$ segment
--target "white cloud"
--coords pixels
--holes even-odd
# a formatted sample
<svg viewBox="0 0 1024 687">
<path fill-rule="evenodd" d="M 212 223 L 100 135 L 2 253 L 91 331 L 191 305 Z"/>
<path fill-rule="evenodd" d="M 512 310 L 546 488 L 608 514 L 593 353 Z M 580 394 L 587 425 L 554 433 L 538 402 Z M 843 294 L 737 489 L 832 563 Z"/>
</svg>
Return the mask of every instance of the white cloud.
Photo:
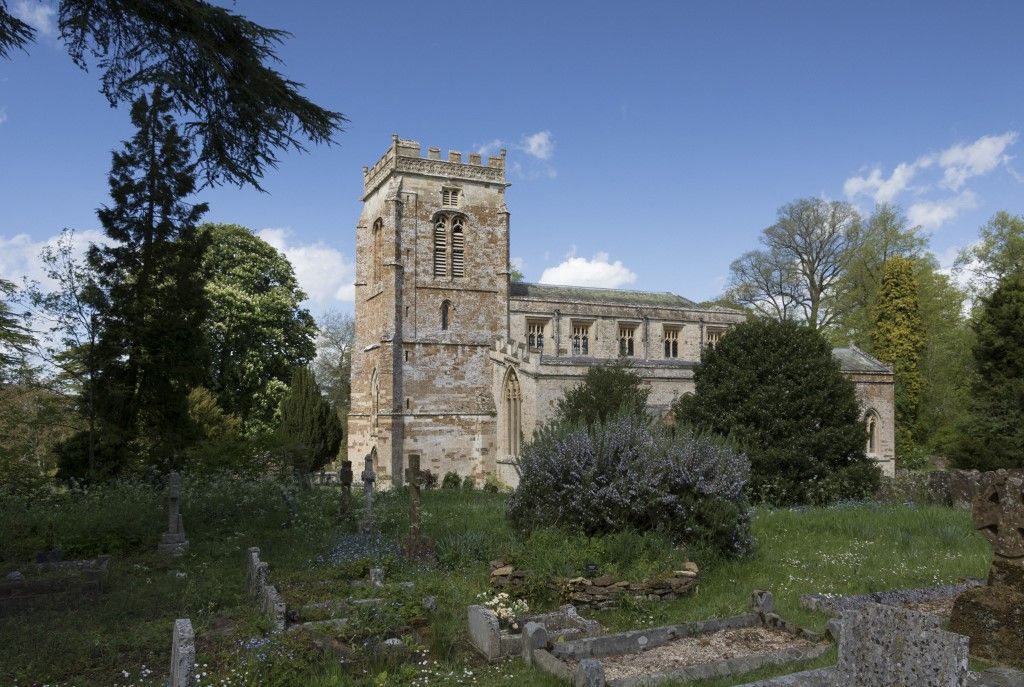
<svg viewBox="0 0 1024 687">
<path fill-rule="evenodd" d="M 912 163 L 899 163 L 888 178 L 883 178 L 880 167 L 875 167 L 867 176 L 848 178 L 844 184 L 844 192 L 851 198 L 862 194 L 869 195 L 878 203 L 890 203 L 910 184 L 918 169 L 928 166 L 930 163 L 923 163 L 923 159 Z"/>
<path fill-rule="evenodd" d="M 284 254 L 292 264 L 299 284 L 308 297 L 310 304 L 323 307 L 331 305 L 334 301 L 350 302 L 354 301 L 355 266 L 343 253 L 319 241 L 307 244 L 295 244 L 291 242 L 291 230 L 282 228 L 267 228 L 257 232 L 258 236 Z"/>
<path fill-rule="evenodd" d="M 549 160 L 552 156 L 554 152 L 554 142 L 550 130 L 545 130 L 536 133 L 524 136 L 520 147 L 524 152 L 530 156 L 540 160 Z"/>
<path fill-rule="evenodd" d="M 934 201 L 923 201 L 914 203 L 908 208 L 907 215 L 910 225 L 919 225 L 927 229 L 936 228 L 953 219 L 963 210 L 976 207 L 977 203 L 976 195 L 971 190 L 965 190 L 958 195 L 950 198 Z"/>
<path fill-rule="evenodd" d="M 618 260 L 611 263 L 607 252 L 599 252 L 590 260 L 570 254 L 561 264 L 544 269 L 539 282 L 545 284 L 614 288 L 636 282 L 637 275 L 626 267 Z"/>
<path fill-rule="evenodd" d="M 1015 143 L 1018 137 L 1017 132 L 1008 132 L 1001 135 L 984 136 L 969 144 L 956 144 L 938 154 L 938 162 L 944 171 L 943 184 L 954 190 L 959 190 L 969 178 L 984 175 L 1012 159 L 1005 153 L 1006 149 Z"/>
<path fill-rule="evenodd" d="M 54 20 L 56 13 L 56 9 L 47 3 L 37 0 L 17 0 L 11 8 L 12 15 L 33 27 L 43 36 L 54 36 L 56 32 L 56 26 Z"/>
<path fill-rule="evenodd" d="M 492 155 L 507 147 L 504 141 L 500 138 L 496 138 L 477 147 L 477 152 L 483 157 Z"/>
<path fill-rule="evenodd" d="M 1015 178 L 1021 179 L 1008 164 L 1012 158 L 1006 151 L 1018 140 L 1018 132 L 1012 131 L 1000 135 L 985 135 L 970 143 L 957 143 L 937 153 L 926 154 L 911 162 L 900 162 L 887 178 L 880 167 L 874 167 L 866 175 L 847 178 L 844 183 L 844 192 L 851 199 L 861 196 L 869 196 L 877 203 L 889 203 L 895 201 L 899 195 L 912 188 L 911 183 L 921 176 L 922 171 L 934 167 L 941 172 L 941 179 L 934 173 L 922 186 L 912 187 L 919 197 L 931 188 L 943 187 L 960 193 L 950 198 L 920 200 L 911 204 L 907 214 L 911 223 L 934 229 L 958 216 L 961 211 L 977 206 L 977 195 L 965 185 L 970 179 L 985 175 L 1002 166 Z"/>
<path fill-rule="evenodd" d="M 0 235 L 0 277 L 20 283 L 25 278 L 39 282 L 43 288 L 53 288 L 57 285 L 46 277 L 40 255 L 45 246 L 56 247 L 60 234 L 41 240 L 34 240 L 28 234 L 20 233 L 9 237 Z M 106 236 L 99 230 L 76 231 L 73 236 L 74 255 L 78 258 L 82 258 L 91 243 L 106 243 Z"/>
</svg>

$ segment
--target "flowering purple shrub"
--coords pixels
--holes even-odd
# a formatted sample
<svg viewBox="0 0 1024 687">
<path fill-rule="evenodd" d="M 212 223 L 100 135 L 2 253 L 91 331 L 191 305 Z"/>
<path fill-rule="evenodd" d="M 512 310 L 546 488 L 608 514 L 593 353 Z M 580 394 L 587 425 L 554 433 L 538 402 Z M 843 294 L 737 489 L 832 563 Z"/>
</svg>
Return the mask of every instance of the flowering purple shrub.
<svg viewBox="0 0 1024 687">
<path fill-rule="evenodd" d="M 520 461 L 520 484 L 510 499 L 507 514 L 513 527 L 525 533 L 539 527 L 558 527 L 591 535 L 627 530 L 664 532 L 679 544 L 707 546 L 728 555 L 743 555 L 751 551 L 750 514 L 743 494 L 750 470 L 747 457 L 710 438 L 683 432 L 672 433 L 650 428 L 642 418 L 624 415 L 587 428 L 562 425 L 547 426 L 523 449 Z"/>
</svg>

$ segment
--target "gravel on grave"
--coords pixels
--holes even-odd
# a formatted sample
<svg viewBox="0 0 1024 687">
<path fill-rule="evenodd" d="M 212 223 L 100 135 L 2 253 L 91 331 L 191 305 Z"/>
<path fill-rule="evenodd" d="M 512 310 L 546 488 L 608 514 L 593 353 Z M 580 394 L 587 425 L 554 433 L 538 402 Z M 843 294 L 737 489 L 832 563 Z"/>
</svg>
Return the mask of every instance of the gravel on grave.
<svg viewBox="0 0 1024 687">
<path fill-rule="evenodd" d="M 668 672 L 689 666 L 712 663 L 734 658 L 771 653 L 792 648 L 807 649 L 814 646 L 813 642 L 781 631 L 762 627 L 730 629 L 678 639 L 642 652 L 604 657 L 599 659 L 604 669 L 606 680 L 636 677 L 642 675 Z M 577 661 L 567 661 L 571 669 L 575 672 Z"/>
</svg>

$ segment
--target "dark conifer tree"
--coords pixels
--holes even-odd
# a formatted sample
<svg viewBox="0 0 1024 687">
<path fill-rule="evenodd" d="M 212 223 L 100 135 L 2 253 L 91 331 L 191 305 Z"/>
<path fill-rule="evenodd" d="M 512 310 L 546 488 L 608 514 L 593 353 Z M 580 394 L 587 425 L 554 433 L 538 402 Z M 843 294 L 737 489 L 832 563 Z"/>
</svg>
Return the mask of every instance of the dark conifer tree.
<svg viewBox="0 0 1024 687">
<path fill-rule="evenodd" d="M 1017 270 L 1002 277 L 991 294 L 983 299 L 973 324 L 977 338 L 974 350 L 974 361 L 977 374 L 971 389 L 971 409 L 969 420 L 962 429 L 962 439 L 955 458 L 959 467 L 987 470 L 1024 467 L 1024 271 Z"/>
<path fill-rule="evenodd" d="M 342 426 L 330 403 L 324 398 L 310 370 L 306 367 L 296 367 L 293 373 L 289 390 L 280 403 L 280 422 L 278 430 L 280 442 L 292 459 L 292 466 L 297 473 L 305 475 L 327 464 L 336 457 L 342 438 Z"/>
<path fill-rule="evenodd" d="M 144 95 L 134 102 L 130 116 L 138 132 L 114 155 L 109 181 L 113 205 L 99 209 L 98 216 L 111 244 L 91 247 L 88 261 L 97 274 L 101 295 L 97 304 L 100 332 L 98 345 L 99 373 L 97 378 L 101 435 L 108 472 L 117 472 L 132 458 L 163 467 L 176 466 L 191 436 L 186 399 L 191 388 L 202 383 L 205 374 L 207 349 L 201 325 L 207 308 L 200 265 L 204 247 L 195 226 L 208 206 L 185 202 L 197 186 L 190 142 L 181 136 L 170 113 L 171 103 L 160 87 L 148 98 Z"/>
</svg>

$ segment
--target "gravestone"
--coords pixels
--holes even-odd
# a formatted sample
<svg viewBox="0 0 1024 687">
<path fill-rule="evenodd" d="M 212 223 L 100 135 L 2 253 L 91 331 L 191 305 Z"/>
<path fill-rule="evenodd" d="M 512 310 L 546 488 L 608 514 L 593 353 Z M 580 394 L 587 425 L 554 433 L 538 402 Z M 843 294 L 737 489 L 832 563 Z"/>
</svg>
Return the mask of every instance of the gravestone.
<svg viewBox="0 0 1024 687">
<path fill-rule="evenodd" d="M 430 558 L 433 554 L 433 542 L 421 532 L 421 497 L 420 488 L 423 482 L 424 475 L 420 468 L 420 460 L 418 455 L 410 455 L 409 460 L 409 466 L 405 472 L 405 477 L 410 490 L 410 523 L 408 536 L 403 544 L 403 551 L 408 558 Z"/>
<path fill-rule="evenodd" d="M 993 559 L 987 586 L 974 588 L 960 595 L 955 602 L 950 620 L 950 629 L 970 637 L 973 654 L 1024 668 L 1024 473 L 1001 470 L 984 475 L 973 503 L 973 523 L 993 547 Z"/>
<path fill-rule="evenodd" d="M 196 654 L 193 628 L 189 619 L 176 619 L 172 633 L 172 644 L 169 687 L 196 687 L 197 683 L 196 674 Z"/>
<path fill-rule="evenodd" d="M 189 544 L 185 535 L 180 509 L 181 487 L 181 476 L 176 472 L 171 472 L 169 476 L 167 501 L 168 513 L 168 531 L 163 534 L 158 548 L 160 552 L 176 556 L 181 556 L 187 551 Z"/>
<path fill-rule="evenodd" d="M 364 497 L 364 501 L 363 514 L 360 523 L 360 532 L 363 534 L 370 534 L 373 529 L 373 495 L 374 483 L 376 479 L 373 464 L 372 454 L 365 457 L 365 465 L 361 477 L 363 483 Z"/>
<path fill-rule="evenodd" d="M 842 685 L 850 687 L 875 687 L 882 685 L 897 687 L 963 687 L 967 685 L 968 671 L 968 642 L 967 637 L 940 629 L 941 620 L 935 616 L 897 607 L 869 603 L 858 609 L 844 612 L 841 625 L 837 671 Z"/>
<path fill-rule="evenodd" d="M 352 519 L 353 511 L 351 489 L 353 481 L 352 461 L 344 460 L 341 464 L 339 471 L 339 482 L 341 487 L 339 499 L 339 517 L 342 522 L 348 522 Z"/>
</svg>

